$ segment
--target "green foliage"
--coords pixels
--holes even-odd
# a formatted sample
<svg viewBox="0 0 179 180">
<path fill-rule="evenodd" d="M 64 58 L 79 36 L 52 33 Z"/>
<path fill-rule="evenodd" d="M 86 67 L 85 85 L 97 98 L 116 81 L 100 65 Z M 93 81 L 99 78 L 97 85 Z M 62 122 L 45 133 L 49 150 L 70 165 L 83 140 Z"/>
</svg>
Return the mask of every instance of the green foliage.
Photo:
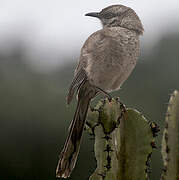
<svg viewBox="0 0 179 180">
<path fill-rule="evenodd" d="M 170 99 L 166 116 L 165 123 L 165 129 L 163 134 L 162 147 L 162 152 L 164 164 L 164 168 L 162 176 L 162 180 L 178 180 L 179 178 L 179 93 L 178 91 L 174 91 Z"/>
<path fill-rule="evenodd" d="M 87 128 L 91 134 L 95 136 L 95 143 L 94 147 L 95 155 L 97 162 L 97 167 L 94 173 L 91 175 L 90 180 L 130 180 L 143 180 L 148 178 L 148 165 L 150 156 L 152 152 L 152 144 L 154 144 L 154 138 L 156 131 L 153 130 L 157 127 L 154 123 L 149 122 L 142 114 L 137 111 L 133 109 L 127 109 L 117 100 L 119 99 L 114 99 L 110 102 L 107 100 L 99 103 L 94 109 L 93 111 L 89 110 L 87 121 Z"/>
</svg>

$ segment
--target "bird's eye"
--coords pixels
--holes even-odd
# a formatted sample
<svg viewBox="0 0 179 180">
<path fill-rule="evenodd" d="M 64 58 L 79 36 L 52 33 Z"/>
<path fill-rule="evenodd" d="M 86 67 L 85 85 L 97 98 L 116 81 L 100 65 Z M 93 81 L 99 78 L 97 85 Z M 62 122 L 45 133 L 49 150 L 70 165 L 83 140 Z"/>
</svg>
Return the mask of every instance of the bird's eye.
<svg viewBox="0 0 179 180">
<path fill-rule="evenodd" d="M 109 13 L 105 13 L 103 16 L 105 19 L 109 19 L 114 17 L 116 15 L 112 13 L 107 12 Z"/>
</svg>

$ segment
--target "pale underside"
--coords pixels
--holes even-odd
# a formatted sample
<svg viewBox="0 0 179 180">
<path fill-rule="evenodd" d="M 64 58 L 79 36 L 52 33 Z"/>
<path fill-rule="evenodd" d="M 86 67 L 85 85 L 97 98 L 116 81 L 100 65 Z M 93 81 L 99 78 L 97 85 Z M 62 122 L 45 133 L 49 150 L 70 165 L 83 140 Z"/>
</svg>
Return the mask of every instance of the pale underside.
<svg viewBox="0 0 179 180">
<path fill-rule="evenodd" d="M 84 45 L 81 50 L 81 54 L 78 66 L 76 67 L 75 76 L 82 69 L 84 69 L 86 73 L 87 77 L 91 84 L 100 88 L 108 92 L 118 90 L 122 84 L 128 77 L 134 68 L 136 64 L 139 54 L 139 38 L 137 34 L 133 31 L 128 30 L 124 28 L 118 27 L 113 27 L 111 28 L 105 28 L 94 33 L 87 39 Z"/>
</svg>

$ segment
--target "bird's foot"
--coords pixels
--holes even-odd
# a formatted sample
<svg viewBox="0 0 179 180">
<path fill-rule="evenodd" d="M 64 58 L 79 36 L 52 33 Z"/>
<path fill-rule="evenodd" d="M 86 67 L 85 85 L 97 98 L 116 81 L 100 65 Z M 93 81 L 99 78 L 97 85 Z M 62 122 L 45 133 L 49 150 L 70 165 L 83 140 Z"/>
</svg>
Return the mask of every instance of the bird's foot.
<svg viewBox="0 0 179 180">
<path fill-rule="evenodd" d="M 98 87 L 95 87 L 97 91 L 98 91 L 104 95 L 106 98 L 107 96 L 107 98 L 110 103 L 112 100 L 112 99 L 111 95 L 102 89 Z"/>
</svg>

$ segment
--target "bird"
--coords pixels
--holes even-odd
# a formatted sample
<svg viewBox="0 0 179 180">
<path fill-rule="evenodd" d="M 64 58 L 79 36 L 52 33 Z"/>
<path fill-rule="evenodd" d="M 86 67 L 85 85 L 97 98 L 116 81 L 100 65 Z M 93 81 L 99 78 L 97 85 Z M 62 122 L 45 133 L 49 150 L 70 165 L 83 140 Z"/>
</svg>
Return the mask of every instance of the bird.
<svg viewBox="0 0 179 180">
<path fill-rule="evenodd" d="M 99 94 L 102 93 L 111 99 L 110 92 L 119 90 L 121 86 L 127 79 L 136 65 L 140 52 L 140 36 L 143 35 L 144 29 L 140 18 L 132 8 L 119 4 L 115 5 L 111 5 L 103 9 L 99 12 L 91 12 L 84 15 L 98 18 L 102 24 L 102 29 L 98 30 L 88 37 L 81 49 L 81 52 L 77 66 L 74 73 L 74 77 L 70 86 L 66 100 L 68 105 L 71 102 L 75 93 L 77 94 L 77 105 L 73 120 L 71 122 L 68 135 L 64 146 L 60 155 L 56 171 L 56 177 L 68 178 L 71 174 L 75 166 L 79 152 L 84 129 L 85 122 L 90 101 Z"/>
</svg>

